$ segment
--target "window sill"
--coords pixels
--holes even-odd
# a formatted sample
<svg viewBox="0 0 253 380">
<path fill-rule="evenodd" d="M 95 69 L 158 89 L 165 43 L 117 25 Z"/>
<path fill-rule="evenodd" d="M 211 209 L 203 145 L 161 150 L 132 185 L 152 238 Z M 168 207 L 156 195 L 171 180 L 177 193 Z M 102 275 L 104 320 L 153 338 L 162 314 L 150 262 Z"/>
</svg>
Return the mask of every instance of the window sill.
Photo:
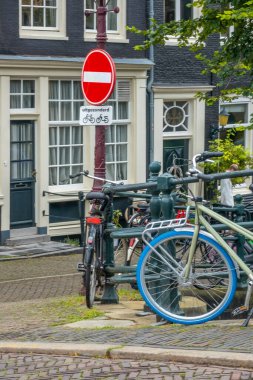
<svg viewBox="0 0 253 380">
<path fill-rule="evenodd" d="M 66 36 L 59 32 L 50 33 L 46 33 L 43 31 L 39 32 L 30 30 L 32 31 L 27 32 L 21 31 L 19 37 L 22 39 L 35 39 L 54 40 L 69 40 L 69 37 Z"/>
<path fill-rule="evenodd" d="M 124 35 L 120 34 L 113 34 L 107 33 L 107 42 L 110 43 L 129 43 L 129 39 L 127 39 Z M 91 42 L 96 42 L 96 33 L 93 33 L 85 32 L 84 37 L 84 41 Z"/>
</svg>

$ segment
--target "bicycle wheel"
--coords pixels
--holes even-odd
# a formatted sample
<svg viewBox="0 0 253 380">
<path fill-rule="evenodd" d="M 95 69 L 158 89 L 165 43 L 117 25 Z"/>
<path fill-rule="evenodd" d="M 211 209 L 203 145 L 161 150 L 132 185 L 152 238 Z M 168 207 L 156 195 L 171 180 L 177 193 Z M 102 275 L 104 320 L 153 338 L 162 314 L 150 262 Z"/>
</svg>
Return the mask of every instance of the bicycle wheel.
<svg viewBox="0 0 253 380">
<path fill-rule="evenodd" d="M 114 261 L 116 265 L 126 265 L 126 261 L 128 245 L 128 240 L 122 238 L 121 240 L 120 238 L 116 246 L 114 246 Z"/>
<path fill-rule="evenodd" d="M 95 252 L 93 248 L 91 247 L 87 247 L 86 250 L 87 260 L 87 264 L 85 278 L 85 284 L 86 300 L 86 304 L 88 308 L 92 308 L 94 303 L 97 285 L 97 280 L 96 261 Z"/>
<path fill-rule="evenodd" d="M 148 246 L 144 250 L 140 258 L 137 268 L 137 281 L 140 292 L 147 305 L 156 313 L 163 318 L 171 322 L 185 324 L 194 324 L 203 323 L 218 317 L 228 306 L 232 300 L 236 289 L 237 280 L 235 267 L 231 259 L 224 249 L 208 234 L 200 233 L 198 243 L 195 251 L 190 270 L 189 278 L 184 279 L 185 267 L 188 257 L 193 235 L 193 229 L 184 229 L 176 231 L 170 231 L 159 236 L 152 241 L 151 245 L 155 251 Z M 206 248 L 207 253 L 210 246 L 215 253 L 216 259 L 209 262 L 208 259 L 203 262 L 203 249 L 200 251 L 200 244 L 204 244 Z"/>
</svg>

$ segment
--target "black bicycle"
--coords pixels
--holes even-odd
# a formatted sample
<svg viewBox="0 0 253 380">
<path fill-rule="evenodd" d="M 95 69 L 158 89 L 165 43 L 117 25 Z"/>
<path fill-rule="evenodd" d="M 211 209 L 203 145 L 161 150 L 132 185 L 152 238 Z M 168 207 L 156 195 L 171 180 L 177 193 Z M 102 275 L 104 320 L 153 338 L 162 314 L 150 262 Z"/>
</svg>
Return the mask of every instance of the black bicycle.
<svg viewBox="0 0 253 380">
<path fill-rule="evenodd" d="M 97 295 L 101 295 L 102 293 L 105 281 L 104 264 L 104 251 L 103 247 L 104 232 L 110 219 L 112 211 L 112 203 L 113 197 L 109 194 L 105 194 L 102 192 L 90 192 L 86 194 L 85 199 L 90 201 L 91 207 L 88 215 L 85 219 L 84 245 L 82 258 L 82 262 L 78 263 L 77 270 L 83 273 L 83 283 L 85 291 L 86 304 L 88 308 L 92 308 Z M 119 182 L 104 179 L 90 175 L 88 170 L 70 176 L 71 179 L 82 175 L 92 179 L 100 180 L 105 183 L 115 184 L 119 184 Z"/>
</svg>

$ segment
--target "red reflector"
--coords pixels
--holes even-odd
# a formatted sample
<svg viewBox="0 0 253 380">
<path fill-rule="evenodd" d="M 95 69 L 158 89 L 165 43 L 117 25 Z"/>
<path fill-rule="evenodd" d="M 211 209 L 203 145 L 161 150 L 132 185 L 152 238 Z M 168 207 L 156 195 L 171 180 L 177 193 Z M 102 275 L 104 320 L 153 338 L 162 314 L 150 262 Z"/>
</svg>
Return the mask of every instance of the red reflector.
<svg viewBox="0 0 253 380">
<path fill-rule="evenodd" d="M 98 217 L 87 217 L 86 219 L 86 223 L 89 224 L 100 224 L 102 223 L 102 219 Z"/>
</svg>

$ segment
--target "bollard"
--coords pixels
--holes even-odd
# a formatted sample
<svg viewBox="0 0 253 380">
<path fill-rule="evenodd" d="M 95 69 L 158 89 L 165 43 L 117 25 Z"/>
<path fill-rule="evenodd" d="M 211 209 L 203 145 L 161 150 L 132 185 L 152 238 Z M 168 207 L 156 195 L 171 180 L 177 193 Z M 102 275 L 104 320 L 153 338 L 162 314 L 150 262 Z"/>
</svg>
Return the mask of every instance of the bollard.
<svg viewBox="0 0 253 380">
<path fill-rule="evenodd" d="M 172 219 L 175 217 L 174 204 L 175 203 L 174 198 L 172 194 L 172 190 L 174 190 L 174 186 L 171 186 L 170 181 L 170 180 L 174 178 L 175 177 L 168 173 L 165 173 L 158 177 L 157 182 L 157 189 L 162 192 L 161 203 L 162 218 L 163 220 Z"/>
<path fill-rule="evenodd" d="M 85 215 L 85 199 L 84 192 L 80 191 L 79 193 L 78 191 L 79 207 L 79 214 L 80 222 L 81 240 L 81 247 L 84 247 L 85 241 L 84 225 Z"/>
<path fill-rule="evenodd" d="M 101 304 L 119 304 L 119 298 L 116 289 L 115 284 L 111 283 L 110 279 L 114 274 L 107 273 L 105 278 L 105 282 L 104 291 L 101 300 Z M 111 267 L 115 267 L 114 258 L 114 251 L 113 240 L 108 232 L 103 239 L 103 254 L 105 258 L 104 267 L 106 268 L 107 266 Z M 114 224 L 112 223 L 113 213 L 113 208 L 105 209 L 106 228 L 111 231 L 114 227 Z M 106 185 L 103 187 L 107 187 L 111 185 Z M 108 195 L 112 197 L 112 195 Z"/>
<path fill-rule="evenodd" d="M 160 190 L 156 189 L 153 189 L 148 191 L 152 196 L 150 202 L 151 221 L 154 221 L 159 220 L 161 212 L 161 199 L 159 195 L 160 194 Z M 156 182 L 158 178 L 160 170 L 161 170 L 161 163 L 157 161 L 153 161 L 149 166 L 150 172 L 150 176 L 147 182 Z"/>
</svg>

